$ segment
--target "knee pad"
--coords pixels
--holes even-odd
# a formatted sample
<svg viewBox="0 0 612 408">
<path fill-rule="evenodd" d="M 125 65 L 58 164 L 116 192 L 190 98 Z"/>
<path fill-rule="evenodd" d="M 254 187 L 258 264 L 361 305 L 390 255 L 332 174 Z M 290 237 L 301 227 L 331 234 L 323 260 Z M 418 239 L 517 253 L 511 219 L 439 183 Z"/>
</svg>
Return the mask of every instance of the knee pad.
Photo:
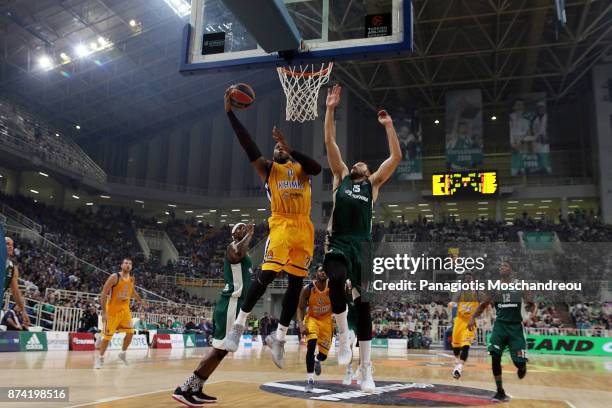
<svg viewBox="0 0 612 408">
<path fill-rule="evenodd" d="M 463 346 L 460 351 L 460 359 L 464 361 L 466 361 L 468 356 L 469 348 L 469 346 L 465 345 L 467 346 Z"/>
<path fill-rule="evenodd" d="M 257 276 L 256 280 L 261 284 L 267 287 L 276 277 L 276 272 L 269 270 L 260 270 Z"/>
<path fill-rule="evenodd" d="M 219 362 L 220 361 L 224 359 L 223 358 L 228 354 L 228 350 L 214 349 L 215 353 L 215 356 Z"/>
<path fill-rule="evenodd" d="M 502 373 L 501 361 L 501 357 L 500 355 L 492 354 L 492 371 L 494 376 L 500 376 Z"/>
</svg>

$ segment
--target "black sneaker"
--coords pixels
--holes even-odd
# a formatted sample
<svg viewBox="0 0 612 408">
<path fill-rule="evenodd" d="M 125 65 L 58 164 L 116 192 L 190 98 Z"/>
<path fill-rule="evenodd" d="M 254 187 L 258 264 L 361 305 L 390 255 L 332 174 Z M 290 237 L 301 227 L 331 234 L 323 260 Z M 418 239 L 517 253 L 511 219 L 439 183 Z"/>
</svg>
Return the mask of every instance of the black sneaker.
<svg viewBox="0 0 612 408">
<path fill-rule="evenodd" d="M 190 391 L 182 391 L 180 387 L 177 387 L 173 393 L 172 398 L 176 401 L 188 407 L 194 408 L 195 407 L 201 407 L 206 403 L 202 402 L 196 401 Z"/>
<path fill-rule="evenodd" d="M 527 367 L 525 366 L 523 367 L 518 369 L 517 371 L 517 375 L 519 379 L 523 379 L 525 376 L 527 371 Z"/>
<path fill-rule="evenodd" d="M 206 395 L 208 394 L 203 393 L 202 389 L 201 389 L 196 392 L 192 392 L 193 399 L 199 402 L 208 403 L 215 403 L 217 402 L 217 398 L 212 396 Z"/>
<path fill-rule="evenodd" d="M 510 399 L 506 394 L 504 390 L 500 390 L 502 391 L 497 391 L 497 392 L 492 398 L 492 400 L 497 401 L 501 401 L 499 402 L 505 401 L 509 401 Z"/>
<path fill-rule="evenodd" d="M 314 367 L 315 373 L 317 376 L 321 375 L 321 363 L 320 361 L 315 359 L 315 363 Z"/>
</svg>

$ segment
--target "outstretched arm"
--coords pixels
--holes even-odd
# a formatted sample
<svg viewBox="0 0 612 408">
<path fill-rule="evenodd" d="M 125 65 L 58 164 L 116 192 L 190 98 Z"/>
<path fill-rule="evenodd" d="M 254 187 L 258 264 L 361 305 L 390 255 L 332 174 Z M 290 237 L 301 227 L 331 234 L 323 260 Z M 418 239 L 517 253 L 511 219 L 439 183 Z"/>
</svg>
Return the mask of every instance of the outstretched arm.
<svg viewBox="0 0 612 408">
<path fill-rule="evenodd" d="M 469 331 L 474 329 L 476 320 L 493 301 L 493 296 L 492 294 L 488 294 L 485 299 L 481 302 L 476 310 L 470 319 L 468 323 L 468 327 Z"/>
<path fill-rule="evenodd" d="M 108 294 L 113 286 L 118 282 L 118 278 L 116 274 L 112 274 L 112 275 L 108 277 L 103 287 L 100 297 L 101 314 L 102 318 L 104 324 L 106 324 L 106 308 L 107 298 Z"/>
<path fill-rule="evenodd" d="M 340 150 L 336 142 L 335 108 L 340 104 L 341 91 L 342 89 L 340 85 L 334 85 L 333 89 L 328 89 L 326 104 L 327 106 L 325 120 L 325 143 L 329 165 L 334 176 L 334 188 L 336 188 L 344 177 L 349 174 L 349 171 L 341 156 Z"/>
<path fill-rule="evenodd" d="M 378 120 L 385 128 L 387 138 L 390 152 L 390 156 L 383 162 L 376 172 L 375 172 L 370 176 L 370 180 L 373 186 L 376 190 L 388 180 L 400 163 L 402 156 L 398 137 L 394 127 L 392 119 L 388 113 L 384 110 L 378 111 Z"/>
<path fill-rule="evenodd" d="M 262 180 L 263 181 L 267 180 L 268 173 L 271 166 L 271 162 L 263 157 L 259 149 L 246 129 L 234 114 L 229 100 L 228 91 L 226 91 L 224 98 L 224 103 L 226 111 L 232 127 L 241 145 L 247 154 L 249 160 Z"/>
</svg>

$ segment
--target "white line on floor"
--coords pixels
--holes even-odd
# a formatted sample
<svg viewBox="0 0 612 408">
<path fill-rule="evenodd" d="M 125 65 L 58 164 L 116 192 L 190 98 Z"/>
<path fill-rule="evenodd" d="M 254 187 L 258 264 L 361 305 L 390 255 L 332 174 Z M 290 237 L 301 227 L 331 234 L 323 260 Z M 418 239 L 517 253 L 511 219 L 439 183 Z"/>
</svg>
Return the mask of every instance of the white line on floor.
<svg viewBox="0 0 612 408">
<path fill-rule="evenodd" d="M 90 406 L 96 404 L 104 403 L 131 398 L 149 395 L 164 392 L 169 392 L 174 390 L 174 387 L 169 389 L 162 389 L 154 391 L 143 393 L 128 395 L 124 396 L 112 397 L 104 398 L 89 402 L 71 406 L 66 408 L 74 408 Z M 208 382 L 205 384 L 213 384 L 225 381 L 214 381 L 212 382 Z"/>
<path fill-rule="evenodd" d="M 270 383 L 264 383 L 263 386 L 273 387 L 276 388 L 287 389 L 297 391 L 304 391 L 304 386 L 299 386 L 295 385 L 272 382 Z M 314 388 L 313 393 L 318 394 L 330 392 L 330 390 L 322 389 L 318 388 Z"/>
</svg>

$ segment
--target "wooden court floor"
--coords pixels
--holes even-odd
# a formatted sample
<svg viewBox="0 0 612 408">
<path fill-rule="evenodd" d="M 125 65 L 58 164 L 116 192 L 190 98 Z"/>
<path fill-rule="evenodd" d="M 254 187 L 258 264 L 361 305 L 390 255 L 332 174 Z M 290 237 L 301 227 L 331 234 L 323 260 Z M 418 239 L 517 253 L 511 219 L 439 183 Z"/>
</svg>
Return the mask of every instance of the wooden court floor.
<svg viewBox="0 0 612 408">
<path fill-rule="evenodd" d="M 127 352 L 131 364 L 127 367 L 117 360 L 117 352 L 109 352 L 103 370 L 93 370 L 93 352 L 62 352 L 0 353 L 0 383 L 4 386 L 68 386 L 70 394 L 70 403 L 0 403 L 0 407 L 143 407 L 150 408 L 183 406 L 171 400 L 171 391 L 188 376 L 208 348 L 180 350 L 148 350 Z M 545 356 L 531 354 L 527 378 L 519 380 L 510 361 L 504 360 L 504 386 L 512 401 L 497 405 L 507 407 L 612 407 L 612 360 L 601 357 Z M 274 367 L 267 349 L 244 349 L 228 356 L 206 386 L 205 391 L 219 398 L 218 407 L 284 407 L 299 408 L 352 407 L 366 408 L 380 405 L 351 404 L 347 402 L 326 402 L 282 396 L 260 390 L 260 385 L 264 383 L 305 379 L 305 348 L 287 350 L 284 371 Z M 407 350 L 373 350 L 374 380 L 427 383 L 471 387 L 489 391 L 493 395 L 494 387 L 488 357 L 484 350 L 473 350 L 461 379 L 457 381 L 451 378 L 453 362 L 452 353 L 442 350 L 421 351 Z M 323 365 L 323 373 L 317 380 L 341 380 L 344 370 L 336 364 L 334 353 Z"/>
</svg>

